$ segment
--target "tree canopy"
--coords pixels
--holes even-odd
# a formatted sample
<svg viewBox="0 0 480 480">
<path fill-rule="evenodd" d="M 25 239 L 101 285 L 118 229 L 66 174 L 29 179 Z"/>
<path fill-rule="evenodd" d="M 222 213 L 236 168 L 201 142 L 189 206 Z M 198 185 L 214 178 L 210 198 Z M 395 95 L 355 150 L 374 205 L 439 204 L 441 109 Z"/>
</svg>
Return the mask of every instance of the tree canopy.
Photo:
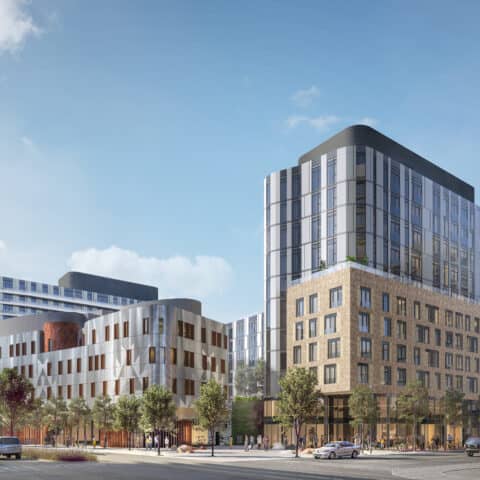
<svg viewBox="0 0 480 480">
<path fill-rule="evenodd" d="M 214 456 L 215 432 L 217 428 L 226 421 L 228 414 L 226 396 L 221 385 L 213 378 L 209 381 L 201 386 L 200 395 L 199 399 L 195 402 L 195 406 L 197 413 L 200 425 L 208 430 L 211 438 L 211 455 Z"/>
<path fill-rule="evenodd" d="M 296 439 L 296 455 L 298 458 L 299 441 L 299 437 L 302 425 L 310 418 L 316 415 L 320 404 L 321 393 L 317 388 L 317 377 L 310 372 L 306 368 L 290 368 L 286 374 L 280 381 L 280 390 L 278 406 L 279 412 L 278 419 L 281 424 L 294 428 Z"/>
</svg>

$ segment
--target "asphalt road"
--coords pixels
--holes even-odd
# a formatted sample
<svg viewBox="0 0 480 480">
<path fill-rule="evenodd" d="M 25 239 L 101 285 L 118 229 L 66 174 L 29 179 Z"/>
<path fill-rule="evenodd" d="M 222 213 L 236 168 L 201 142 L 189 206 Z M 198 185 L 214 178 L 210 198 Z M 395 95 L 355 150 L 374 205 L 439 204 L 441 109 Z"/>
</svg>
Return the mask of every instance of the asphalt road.
<svg viewBox="0 0 480 480">
<path fill-rule="evenodd" d="M 450 455 L 413 456 L 365 457 L 354 460 L 322 460 L 285 458 L 241 460 L 233 459 L 200 459 L 161 458 L 112 454 L 107 454 L 97 463 L 66 463 L 20 460 L 0 460 L 0 479 L 37 480 L 53 480 L 57 479 L 80 480 L 152 480 L 221 480 L 284 480 L 288 479 L 305 480 L 348 480 L 359 479 L 382 480 L 391 478 L 417 480 L 426 480 L 442 478 L 446 480 L 459 480 L 480 478 L 480 457 L 469 458 L 462 454 Z"/>
</svg>

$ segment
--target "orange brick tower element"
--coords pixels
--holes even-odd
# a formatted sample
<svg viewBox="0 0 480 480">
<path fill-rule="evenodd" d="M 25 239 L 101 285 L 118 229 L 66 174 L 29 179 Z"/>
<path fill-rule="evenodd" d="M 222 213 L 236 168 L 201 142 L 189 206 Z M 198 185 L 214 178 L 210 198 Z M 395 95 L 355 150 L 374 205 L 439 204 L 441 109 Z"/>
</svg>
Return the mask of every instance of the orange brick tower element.
<svg viewBox="0 0 480 480">
<path fill-rule="evenodd" d="M 44 337 L 44 350 L 45 352 L 75 347 L 79 345 L 79 340 L 81 332 L 80 324 L 73 322 L 46 322 L 43 327 Z"/>
</svg>

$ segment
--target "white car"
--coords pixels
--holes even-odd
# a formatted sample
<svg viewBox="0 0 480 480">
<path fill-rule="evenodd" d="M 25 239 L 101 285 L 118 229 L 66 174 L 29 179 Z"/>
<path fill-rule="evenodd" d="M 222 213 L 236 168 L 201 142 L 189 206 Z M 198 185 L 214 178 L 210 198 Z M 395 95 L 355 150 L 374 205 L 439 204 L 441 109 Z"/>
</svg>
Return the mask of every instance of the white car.
<svg viewBox="0 0 480 480">
<path fill-rule="evenodd" d="M 13 456 L 17 459 L 21 458 L 22 451 L 22 447 L 20 442 L 17 437 L 9 437 L 3 436 L 5 437 L 0 437 L 0 455 L 3 455 L 9 458 Z"/>
<path fill-rule="evenodd" d="M 360 449 L 352 443 L 344 441 L 337 441 L 328 443 L 322 447 L 315 449 L 313 454 L 315 459 L 325 458 L 332 459 L 344 457 L 357 458 L 360 452 Z"/>
</svg>

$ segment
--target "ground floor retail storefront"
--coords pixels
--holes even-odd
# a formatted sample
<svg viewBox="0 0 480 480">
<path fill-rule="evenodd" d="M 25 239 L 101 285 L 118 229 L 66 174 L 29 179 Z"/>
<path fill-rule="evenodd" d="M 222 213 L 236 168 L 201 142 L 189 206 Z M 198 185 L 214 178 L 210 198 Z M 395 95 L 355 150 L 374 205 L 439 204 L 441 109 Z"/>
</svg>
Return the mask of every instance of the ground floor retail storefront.
<svg viewBox="0 0 480 480">
<path fill-rule="evenodd" d="M 466 402 L 464 409 L 464 421 L 462 426 L 446 426 L 440 411 L 440 401 L 431 399 L 430 404 L 430 415 L 418 426 L 416 443 L 419 448 L 439 448 L 446 444 L 452 448 L 462 446 L 463 442 L 469 435 L 480 435 L 479 422 L 479 412 L 474 402 Z M 300 436 L 305 446 L 318 446 L 330 441 L 341 440 L 360 442 L 361 435 L 351 426 L 348 405 L 348 395 L 325 397 L 322 415 L 311 419 L 308 423 L 304 425 Z M 395 398 L 388 396 L 378 396 L 378 417 L 377 422 L 369 431 L 364 433 L 364 439 L 369 440 L 369 435 L 376 446 L 403 448 L 413 448 L 414 437 L 412 427 L 398 420 L 395 413 Z M 292 445 L 296 442 L 293 429 L 283 427 L 276 421 L 277 409 L 276 400 L 266 400 L 264 407 L 265 414 L 264 423 L 264 436 L 267 436 L 271 445 L 277 444 Z"/>
</svg>

